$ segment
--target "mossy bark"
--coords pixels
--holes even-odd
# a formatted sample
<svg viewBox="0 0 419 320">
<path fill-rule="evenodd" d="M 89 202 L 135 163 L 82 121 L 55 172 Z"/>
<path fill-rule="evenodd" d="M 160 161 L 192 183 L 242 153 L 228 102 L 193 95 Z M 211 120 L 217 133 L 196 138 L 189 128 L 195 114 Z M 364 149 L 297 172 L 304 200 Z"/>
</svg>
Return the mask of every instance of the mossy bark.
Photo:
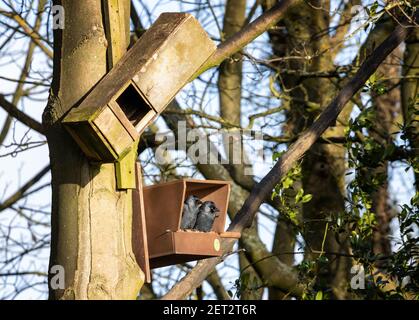
<svg viewBox="0 0 419 320">
<path fill-rule="evenodd" d="M 65 288 L 56 290 L 50 289 L 50 299 L 135 299 L 144 281 L 144 275 L 137 264 L 132 249 L 131 241 L 132 229 L 132 191 L 117 191 L 114 164 L 91 164 L 59 122 L 70 108 L 77 104 L 103 76 L 107 70 L 107 43 L 102 14 L 103 9 L 101 0 L 75 1 L 66 0 L 53 3 L 63 5 L 65 12 L 65 29 L 54 31 L 54 64 L 53 81 L 48 104 L 44 112 L 43 119 L 49 146 L 52 176 L 52 232 L 50 266 L 57 265 L 63 266 L 65 271 Z"/>
</svg>

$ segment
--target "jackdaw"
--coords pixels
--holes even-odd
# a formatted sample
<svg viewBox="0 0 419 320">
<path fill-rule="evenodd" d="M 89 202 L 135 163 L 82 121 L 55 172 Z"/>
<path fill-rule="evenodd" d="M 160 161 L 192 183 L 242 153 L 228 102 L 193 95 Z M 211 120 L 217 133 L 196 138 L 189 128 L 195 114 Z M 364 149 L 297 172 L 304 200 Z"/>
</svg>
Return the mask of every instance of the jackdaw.
<svg viewBox="0 0 419 320">
<path fill-rule="evenodd" d="M 181 223 L 181 229 L 191 229 L 193 228 L 195 224 L 197 219 L 198 211 L 202 203 L 202 201 L 197 197 L 193 195 L 190 195 L 186 200 L 184 204 L 183 213 Z"/>
<path fill-rule="evenodd" d="M 198 215 L 194 229 L 205 232 L 207 232 L 211 231 L 215 218 L 219 216 L 219 213 L 218 215 L 219 209 L 214 205 L 216 204 L 212 201 L 206 201 L 200 206 L 199 210 Z"/>
</svg>

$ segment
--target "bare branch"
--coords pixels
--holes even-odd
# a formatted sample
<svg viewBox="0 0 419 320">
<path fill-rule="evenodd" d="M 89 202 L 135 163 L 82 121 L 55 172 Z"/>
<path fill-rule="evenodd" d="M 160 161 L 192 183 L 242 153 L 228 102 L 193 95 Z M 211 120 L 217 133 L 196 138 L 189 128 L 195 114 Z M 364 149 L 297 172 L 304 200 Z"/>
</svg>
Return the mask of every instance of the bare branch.
<svg viewBox="0 0 419 320">
<path fill-rule="evenodd" d="M 14 20 L 23 30 L 31 39 L 34 43 L 36 43 L 41 50 L 51 59 L 53 59 L 53 51 L 42 42 L 42 39 L 40 35 L 32 29 L 29 25 L 20 15 L 13 13 L 12 13 L 5 11 L 0 11 L 0 13 L 4 16 Z"/>
<path fill-rule="evenodd" d="M 18 109 L 17 107 L 5 99 L 3 95 L 0 94 L 0 107 L 2 107 L 8 114 L 24 124 L 30 128 L 38 132 L 39 133 L 44 134 L 44 130 L 43 125 L 36 120 L 26 114 Z"/>
<path fill-rule="evenodd" d="M 243 49 L 248 44 L 276 24 L 286 10 L 294 1 L 292 0 L 282 0 L 255 20 L 247 25 L 241 30 L 224 42 L 220 44 L 215 52 L 204 65 L 196 74 L 196 76 L 209 69 L 218 65 L 227 58 Z"/>
<path fill-rule="evenodd" d="M 45 166 L 42 170 L 26 183 L 17 191 L 2 203 L 0 205 L 0 212 L 7 208 L 8 208 L 24 197 L 27 193 L 25 192 L 29 189 L 39 181 L 50 169 L 50 165 Z"/>
</svg>

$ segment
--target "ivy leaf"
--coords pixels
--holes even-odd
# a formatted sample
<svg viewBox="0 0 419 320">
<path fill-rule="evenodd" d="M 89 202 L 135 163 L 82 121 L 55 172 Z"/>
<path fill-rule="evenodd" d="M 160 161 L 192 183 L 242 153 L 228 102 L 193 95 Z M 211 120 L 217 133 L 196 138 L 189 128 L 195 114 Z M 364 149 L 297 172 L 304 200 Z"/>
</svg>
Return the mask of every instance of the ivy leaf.
<svg viewBox="0 0 419 320">
<path fill-rule="evenodd" d="M 323 292 L 322 291 L 318 291 L 315 297 L 315 300 L 323 300 Z"/>
<path fill-rule="evenodd" d="M 293 210 L 287 213 L 288 217 L 294 225 L 298 226 L 299 223 L 297 217 L 297 212 Z"/>
<path fill-rule="evenodd" d="M 312 194 L 307 194 L 303 196 L 302 199 L 302 203 L 306 203 L 310 201 L 311 201 L 312 197 Z"/>
<path fill-rule="evenodd" d="M 275 161 L 281 157 L 285 152 L 286 151 L 283 151 L 279 152 L 274 152 L 272 156 L 273 161 Z"/>
<path fill-rule="evenodd" d="M 372 5 L 368 13 L 370 17 L 374 17 L 376 15 L 376 11 L 378 7 L 378 3 L 376 0 Z"/>
<path fill-rule="evenodd" d="M 386 93 L 388 91 L 386 87 L 383 83 L 375 83 L 373 87 L 373 91 L 378 95 L 382 95 Z"/>
<path fill-rule="evenodd" d="M 304 192 L 303 188 L 299 189 L 299 190 L 296 196 L 295 197 L 295 203 L 299 203 L 303 196 Z"/>
<path fill-rule="evenodd" d="M 290 185 L 291 187 L 294 181 L 289 177 L 286 177 L 282 183 L 283 189 L 286 189 L 290 188 Z"/>
</svg>

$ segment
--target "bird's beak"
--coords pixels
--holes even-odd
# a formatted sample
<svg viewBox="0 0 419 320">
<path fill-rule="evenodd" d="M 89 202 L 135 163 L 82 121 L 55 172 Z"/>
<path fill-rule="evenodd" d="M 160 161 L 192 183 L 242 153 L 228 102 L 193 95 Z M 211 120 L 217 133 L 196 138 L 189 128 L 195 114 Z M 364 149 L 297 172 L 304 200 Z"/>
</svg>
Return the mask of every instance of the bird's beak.
<svg viewBox="0 0 419 320">
<path fill-rule="evenodd" d="M 219 214 L 220 210 L 217 208 L 215 208 L 215 214 L 216 212 L 215 216 L 218 217 L 220 216 L 220 212 Z"/>
</svg>

